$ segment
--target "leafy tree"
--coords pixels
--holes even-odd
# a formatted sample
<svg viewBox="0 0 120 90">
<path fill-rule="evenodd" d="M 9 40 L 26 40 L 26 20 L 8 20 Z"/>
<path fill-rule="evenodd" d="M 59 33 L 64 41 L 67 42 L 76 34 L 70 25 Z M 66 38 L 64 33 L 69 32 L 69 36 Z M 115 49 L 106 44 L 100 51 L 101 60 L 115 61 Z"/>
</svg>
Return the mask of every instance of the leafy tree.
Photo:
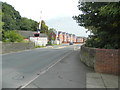
<svg viewBox="0 0 120 90">
<path fill-rule="evenodd" d="M 89 2 L 84 2 L 80 3 L 80 1 L 78 7 L 83 13 L 77 16 L 72 17 L 78 22 L 80 26 L 82 26 L 86 28 L 94 34 L 92 36 L 91 34 L 86 42 L 86 46 L 100 48 L 105 48 L 112 49 L 112 48 L 116 49 L 120 48 L 120 31 L 119 29 L 120 23 L 119 19 L 120 21 L 120 2 L 93 2 L 95 3 Z"/>
<path fill-rule="evenodd" d="M 3 15 L 1 7 L 2 5 L 0 5 L 0 42 L 2 39 L 2 27 L 4 24 L 2 21 L 2 15 Z M 1 1 L 0 3 L 1 4 Z"/>
<path fill-rule="evenodd" d="M 51 33 L 57 31 L 53 28 L 50 28 L 48 31 L 48 39 L 51 40 L 55 40 L 55 39 L 51 37 Z"/>
<path fill-rule="evenodd" d="M 38 23 L 35 21 L 34 20 L 23 17 L 22 18 L 18 11 L 15 10 L 14 7 L 13 7 L 10 5 L 6 3 L 2 3 L 2 12 L 4 13 L 2 19 L 3 23 L 4 21 L 3 29 L 6 30 L 25 30 L 36 31 L 37 29 Z"/>
<path fill-rule="evenodd" d="M 18 11 L 15 10 L 14 7 L 13 7 L 10 5 L 6 3 L 2 3 L 2 12 L 4 13 L 2 17 L 2 21 L 4 22 L 3 29 L 6 30 L 16 30 L 14 29 L 19 30 L 20 28 L 19 24 L 21 17 Z"/>
<path fill-rule="evenodd" d="M 2 38 L 3 42 L 19 42 L 23 41 L 24 37 L 19 34 L 14 30 L 10 31 L 10 30 L 6 31 L 3 31 L 3 35 Z"/>
<path fill-rule="evenodd" d="M 34 20 L 23 17 L 21 18 L 20 29 L 23 30 L 36 31 L 37 29 L 38 23 L 35 21 Z"/>
<path fill-rule="evenodd" d="M 1 8 L 0 11 L 0 33 L 2 31 L 2 27 L 4 24 L 2 21 L 2 16 L 3 14 Z"/>
<path fill-rule="evenodd" d="M 46 22 L 42 20 L 41 23 L 41 31 L 39 32 L 47 34 L 48 36 L 48 26 L 44 23 Z"/>
</svg>

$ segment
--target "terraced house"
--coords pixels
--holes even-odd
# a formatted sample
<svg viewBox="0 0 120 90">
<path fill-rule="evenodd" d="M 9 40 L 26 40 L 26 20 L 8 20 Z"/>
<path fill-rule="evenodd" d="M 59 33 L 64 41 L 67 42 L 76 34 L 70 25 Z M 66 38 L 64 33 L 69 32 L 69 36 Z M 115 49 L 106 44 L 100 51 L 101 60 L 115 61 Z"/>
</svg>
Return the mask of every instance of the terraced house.
<svg viewBox="0 0 120 90">
<path fill-rule="evenodd" d="M 84 39 L 85 37 L 76 36 L 75 34 L 70 34 L 65 32 L 59 31 L 54 31 L 56 32 L 52 32 L 51 35 L 51 39 L 54 40 L 54 44 L 58 44 L 58 43 L 55 42 L 59 42 L 60 45 L 62 43 L 71 43 L 69 42 L 78 43 L 84 43 L 85 40 Z"/>
</svg>

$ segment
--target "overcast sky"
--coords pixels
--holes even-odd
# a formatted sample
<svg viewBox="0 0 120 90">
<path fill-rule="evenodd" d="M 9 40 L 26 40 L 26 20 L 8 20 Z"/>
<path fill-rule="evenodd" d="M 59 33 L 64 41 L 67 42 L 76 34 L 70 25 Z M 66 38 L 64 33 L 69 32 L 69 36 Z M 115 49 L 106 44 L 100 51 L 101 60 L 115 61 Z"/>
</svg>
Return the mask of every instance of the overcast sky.
<svg viewBox="0 0 120 90">
<path fill-rule="evenodd" d="M 64 31 L 66 32 L 75 34 L 79 36 L 87 36 L 88 34 L 84 28 L 79 26 L 78 25 L 72 18 L 72 16 L 77 15 L 81 13 L 78 9 L 77 7 L 78 3 L 79 0 L 0 0 L 1 1 L 6 2 L 11 5 L 18 11 L 19 11 L 21 16 L 24 17 L 28 17 L 26 18 L 32 19 L 39 22 L 40 20 L 40 16 L 42 16 L 42 18 L 46 23 L 48 26 L 48 27 L 57 29 L 57 31 Z M 42 14 L 40 13 L 42 10 Z"/>
</svg>

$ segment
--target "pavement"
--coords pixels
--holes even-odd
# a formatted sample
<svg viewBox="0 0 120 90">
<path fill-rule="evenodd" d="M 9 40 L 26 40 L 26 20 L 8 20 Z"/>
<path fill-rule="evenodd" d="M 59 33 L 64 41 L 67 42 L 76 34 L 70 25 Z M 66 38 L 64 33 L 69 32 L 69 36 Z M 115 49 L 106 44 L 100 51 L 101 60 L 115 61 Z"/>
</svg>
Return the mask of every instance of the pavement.
<svg viewBox="0 0 120 90">
<path fill-rule="evenodd" d="M 79 55 L 79 51 L 74 51 L 72 54 L 63 59 L 58 63 L 55 65 L 50 69 L 48 71 L 41 75 L 36 79 L 27 85 L 25 88 L 101 88 L 106 90 L 109 89 L 113 89 L 111 90 L 118 88 L 119 84 L 118 86 L 118 76 L 106 74 L 98 73 L 96 73 L 91 69 L 86 66 L 82 63 L 80 62 Z"/>
<path fill-rule="evenodd" d="M 118 88 L 119 84 L 119 81 L 118 76 L 108 74 L 96 73 L 87 73 L 86 77 L 87 75 L 86 79 L 87 77 L 86 82 L 86 88 Z"/>
<path fill-rule="evenodd" d="M 93 70 L 87 67 L 82 63 L 80 61 L 79 49 L 78 51 L 77 49 L 62 59 L 52 67 L 48 70 L 46 71 L 42 71 L 46 73 L 40 74 L 40 76 L 33 81 L 28 84 L 25 88 L 85 88 L 86 86 L 86 73 L 90 73 L 94 72 Z"/>
</svg>

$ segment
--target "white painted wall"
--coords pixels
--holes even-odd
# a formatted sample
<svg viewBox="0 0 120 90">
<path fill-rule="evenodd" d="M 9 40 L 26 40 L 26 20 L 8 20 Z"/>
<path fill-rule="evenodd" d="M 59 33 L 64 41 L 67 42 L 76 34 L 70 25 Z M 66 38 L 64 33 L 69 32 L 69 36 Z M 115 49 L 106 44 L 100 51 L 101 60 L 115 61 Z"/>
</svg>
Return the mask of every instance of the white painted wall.
<svg viewBox="0 0 120 90">
<path fill-rule="evenodd" d="M 46 46 L 48 40 L 47 37 L 30 37 L 30 41 L 34 42 L 35 44 L 35 46 Z"/>
<path fill-rule="evenodd" d="M 62 43 L 58 40 L 54 40 L 56 41 L 52 41 L 51 40 L 52 44 L 57 44 L 58 45 Z"/>
</svg>

